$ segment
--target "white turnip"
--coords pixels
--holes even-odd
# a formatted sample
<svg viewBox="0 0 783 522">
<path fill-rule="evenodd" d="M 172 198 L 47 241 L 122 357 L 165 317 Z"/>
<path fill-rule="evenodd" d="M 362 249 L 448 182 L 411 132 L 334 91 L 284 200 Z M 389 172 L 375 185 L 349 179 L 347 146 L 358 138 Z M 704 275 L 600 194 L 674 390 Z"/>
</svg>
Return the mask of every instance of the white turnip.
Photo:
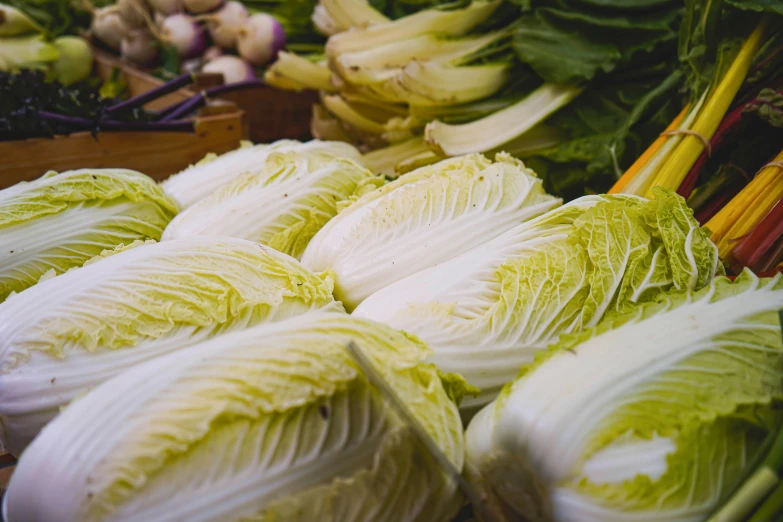
<svg viewBox="0 0 783 522">
<path fill-rule="evenodd" d="M 114 50 L 120 50 L 121 41 L 132 30 L 114 7 L 95 9 L 91 30 L 93 36 Z"/>
<path fill-rule="evenodd" d="M 256 79 L 257 77 L 253 68 L 249 63 L 235 56 L 230 55 L 226 55 L 216 58 L 209 62 L 202 68 L 202 72 L 209 73 L 217 73 L 222 74 L 226 84 L 242 82 Z"/>
<path fill-rule="evenodd" d="M 147 29 L 134 29 L 122 39 L 120 49 L 122 57 L 140 66 L 149 66 L 155 63 L 158 57 L 160 49 L 160 45 L 151 32 Z"/>
<path fill-rule="evenodd" d="M 281 25 L 273 16 L 262 13 L 251 15 L 238 32 L 237 43 L 238 54 L 254 65 L 263 65 L 275 58 L 277 54 L 285 45 L 286 37 L 285 32 Z"/>
<path fill-rule="evenodd" d="M 218 11 L 209 17 L 208 28 L 212 41 L 217 45 L 225 49 L 232 49 L 236 47 L 239 30 L 248 20 L 248 12 L 244 5 L 237 1 L 229 1 Z"/>
<path fill-rule="evenodd" d="M 175 14 L 166 18 L 161 25 L 161 31 L 165 40 L 176 48 L 180 57 L 185 58 L 189 58 L 201 55 L 206 48 L 207 40 L 204 28 L 191 17 L 184 14 Z"/>
</svg>

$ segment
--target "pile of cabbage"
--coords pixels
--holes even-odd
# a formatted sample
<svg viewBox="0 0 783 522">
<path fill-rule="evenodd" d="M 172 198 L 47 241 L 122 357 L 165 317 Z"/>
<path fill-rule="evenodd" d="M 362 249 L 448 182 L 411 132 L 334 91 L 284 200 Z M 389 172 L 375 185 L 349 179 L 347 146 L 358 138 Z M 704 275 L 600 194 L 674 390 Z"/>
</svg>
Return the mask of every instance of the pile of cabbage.
<svg viewBox="0 0 783 522">
<path fill-rule="evenodd" d="M 717 249 L 679 195 L 660 189 L 653 199 L 619 195 L 591 195 L 566 203 L 546 193 L 537 174 L 507 154 L 462 156 L 417 169 L 391 182 L 366 168 L 357 149 L 342 143 L 283 141 L 210 156 L 159 184 L 137 171 L 92 168 L 54 174 L 0 192 L 0 441 L 19 461 L 2 507 L 6 521 L 395 521 L 450 522 L 467 502 L 463 490 L 418 439 L 419 427 L 480 494 L 486 519 L 566 522 L 707 520 L 760 464 L 783 421 L 783 341 L 777 311 L 783 307 L 783 280 L 744 273 L 733 281 L 724 276 Z M 352 340 L 411 414 L 414 424 L 392 406 L 345 347 Z"/>
</svg>

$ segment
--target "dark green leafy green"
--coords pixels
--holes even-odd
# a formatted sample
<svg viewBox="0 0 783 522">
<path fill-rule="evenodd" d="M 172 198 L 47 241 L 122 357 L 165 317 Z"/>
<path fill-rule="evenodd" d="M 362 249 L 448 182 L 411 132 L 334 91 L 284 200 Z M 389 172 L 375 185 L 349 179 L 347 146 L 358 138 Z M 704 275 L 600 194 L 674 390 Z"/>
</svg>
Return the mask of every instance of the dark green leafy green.
<svg viewBox="0 0 783 522">
<path fill-rule="evenodd" d="M 608 81 L 595 83 L 573 102 L 547 120 L 547 124 L 566 131 L 570 138 L 544 151 L 536 152 L 533 158 L 523 158 L 544 180 L 548 191 L 569 199 L 589 193 L 603 193 L 617 180 L 617 175 L 629 166 L 657 136 L 683 107 L 677 92 L 681 85 L 682 74 L 671 65 L 659 64 L 655 75 L 655 68 L 639 69 L 636 77 L 630 75 L 617 83 Z"/>
<path fill-rule="evenodd" d="M 113 0 L 91 0 L 87 2 L 83 0 L 2 0 L 6 4 L 18 8 L 46 29 L 48 36 L 52 38 L 67 35 L 77 35 L 89 28 L 92 18 L 90 10 L 94 7 L 101 7 L 114 3 Z"/>
<path fill-rule="evenodd" d="M 520 2 L 522 9 L 529 9 L 515 24 L 514 48 L 520 60 L 529 65 L 546 81 L 562 84 L 587 82 L 602 73 L 608 73 L 628 64 L 642 54 L 650 55 L 671 49 L 677 38 L 677 27 L 681 10 L 678 2 L 655 0 L 638 0 L 629 7 L 627 1 L 600 1 L 601 9 L 596 8 L 595 2 L 585 2 L 581 0 L 558 0 L 553 2 Z"/>
</svg>

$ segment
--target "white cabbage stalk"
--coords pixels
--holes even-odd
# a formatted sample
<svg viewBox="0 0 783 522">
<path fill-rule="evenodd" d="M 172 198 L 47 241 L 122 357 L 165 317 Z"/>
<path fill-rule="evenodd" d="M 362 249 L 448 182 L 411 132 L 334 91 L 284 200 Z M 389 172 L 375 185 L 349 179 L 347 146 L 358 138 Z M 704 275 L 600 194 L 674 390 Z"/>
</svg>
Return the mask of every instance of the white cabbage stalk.
<svg viewBox="0 0 783 522">
<path fill-rule="evenodd" d="M 127 248 L 48 280 L 10 298 L 0 306 L 0 440 L 12 454 L 17 455 L 64 404 L 92 387 L 126 369 L 151 358 L 192 345 L 221 333 L 266 321 L 275 321 L 327 306 L 342 307 L 333 303 L 331 278 L 321 279 L 290 257 L 252 242 L 234 238 L 198 237 Z"/>
<path fill-rule="evenodd" d="M 549 116 L 570 102 L 583 91 L 583 87 L 567 86 L 545 83 L 515 104 L 469 123 L 451 124 L 435 121 L 428 123 L 425 129 L 425 138 L 432 150 L 444 156 L 453 156 L 470 153 L 491 151 L 517 139 L 535 128 Z"/>
<path fill-rule="evenodd" d="M 329 36 L 345 31 L 354 27 L 359 28 L 389 22 L 389 18 L 377 10 L 366 0 L 320 0 L 314 10 L 312 21 L 321 34 Z"/>
<path fill-rule="evenodd" d="M 783 306 L 783 281 L 780 276 L 760 280 L 747 270 L 733 283 L 721 276 L 701 291 L 664 293 L 656 302 L 640 305 L 625 315 L 613 315 L 593 329 L 561 339 L 521 372 L 520 377 L 471 421 L 466 438 L 469 471 L 477 485 L 494 493 L 494 500 L 529 519 L 562 522 L 696 522 L 706 520 L 753 464 L 767 435 L 777 433 L 783 416 L 779 406 L 783 398 L 783 350 L 778 312 Z"/>
<path fill-rule="evenodd" d="M 203 235 L 217 235 L 235 237 L 255 241 L 299 259 L 311 238 L 338 212 L 338 208 L 349 200 L 382 185 L 383 179 L 349 159 L 339 158 L 315 151 L 276 153 L 271 154 L 264 165 L 235 179 L 181 213 L 169 225 L 162 236 L 164 240 Z"/>
<path fill-rule="evenodd" d="M 286 82 L 299 91 L 307 89 L 324 91 L 330 93 L 336 91 L 330 80 L 332 74 L 325 63 L 318 63 L 290 52 L 280 51 L 277 56 L 277 60 L 265 71 L 264 80 L 271 85 L 281 84 L 281 88 L 286 88 Z"/>
<path fill-rule="evenodd" d="M 256 169 L 265 163 L 268 156 L 274 152 L 321 150 L 342 157 L 361 161 L 361 155 L 357 149 L 347 143 L 337 142 L 326 142 L 315 140 L 303 143 L 295 140 L 280 140 L 271 144 L 254 145 L 249 142 L 243 142 L 240 148 L 222 155 L 210 154 L 194 165 L 172 176 L 163 182 L 162 186 L 166 193 L 175 199 L 183 209 L 188 207 L 211 194 L 220 187 L 245 173 Z"/>
<path fill-rule="evenodd" d="M 495 0 L 475 0 L 465 7 L 457 9 L 427 9 L 400 19 L 343 32 L 327 39 L 326 52 L 329 57 L 334 58 L 344 53 L 374 48 L 381 45 L 429 34 L 437 34 L 445 36 L 460 36 L 466 34 L 490 17 L 502 2 Z"/>
<path fill-rule="evenodd" d="M 360 198 L 325 225 L 310 242 L 302 258 L 303 265 L 318 271 L 334 270 L 336 274 L 335 296 L 350 310 L 373 293 L 405 277 L 453 258 L 492 239 L 522 222 L 533 218 L 559 206 L 561 201 L 545 192 L 540 179 L 520 162 L 507 155 L 499 154 L 494 163 L 481 155 L 471 155 L 447 160 L 414 171 Z"/>
<path fill-rule="evenodd" d="M 434 350 L 432 360 L 441 370 L 462 374 L 470 384 L 483 390 L 480 397 L 463 402 L 463 410 L 469 413 L 491 401 L 505 384 L 514 378 L 523 364 L 530 363 L 537 351 L 545 348 L 563 333 L 576 332 L 596 325 L 607 312 L 621 311 L 630 305 L 650 300 L 670 288 L 697 290 L 707 284 L 721 267 L 716 247 L 693 217 L 684 200 L 675 194 L 660 191 L 656 200 L 624 196 L 586 196 L 518 226 L 467 253 L 389 285 L 363 301 L 352 313 L 356 316 L 380 321 L 418 336 Z"/>
<path fill-rule="evenodd" d="M 454 482 L 444 474 L 397 416 L 368 383 L 344 346 L 353 339 L 455 467 L 462 470 L 464 449 L 463 432 L 455 400 L 464 390 L 464 382 L 454 375 L 443 381 L 433 366 L 421 363 L 428 353 L 425 345 L 388 327 L 342 314 L 313 312 L 287 321 L 242 330 L 156 359 L 125 372 L 69 405 L 22 454 L 4 501 L 8 519 L 60 522 L 104 521 L 147 522 L 161 521 L 218 522 L 245 520 L 299 522 L 449 522 L 461 505 Z"/>
<path fill-rule="evenodd" d="M 51 172 L 32 182 L 24 182 L 0 191 L 0 302 L 13 292 L 19 292 L 37 283 L 40 277 L 51 270 L 58 274 L 77 266 L 107 249 L 139 240 L 159 239 L 168 222 L 177 214 L 178 207 L 152 179 L 138 172 L 120 169 L 84 169 L 59 173 Z"/>
<path fill-rule="evenodd" d="M 372 84 L 397 75 L 403 68 L 414 60 L 430 62 L 434 64 L 444 64 L 457 61 L 481 50 L 504 36 L 506 32 L 500 31 L 477 36 L 454 39 L 441 37 L 436 34 L 427 34 L 407 39 L 391 42 L 364 50 L 342 53 L 334 59 L 334 65 L 343 79 L 354 85 Z"/>
</svg>

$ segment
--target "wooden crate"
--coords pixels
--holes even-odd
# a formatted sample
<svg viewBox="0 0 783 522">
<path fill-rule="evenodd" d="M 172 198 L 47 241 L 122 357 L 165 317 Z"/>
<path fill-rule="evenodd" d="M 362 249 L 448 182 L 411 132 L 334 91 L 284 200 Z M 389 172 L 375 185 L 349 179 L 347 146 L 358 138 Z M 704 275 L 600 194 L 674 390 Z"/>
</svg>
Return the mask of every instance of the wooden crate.
<svg viewBox="0 0 783 522">
<path fill-rule="evenodd" d="M 5 188 L 21 181 L 29 181 L 39 177 L 49 170 L 61 171 L 80 168 L 126 168 L 140 171 L 160 181 L 199 160 L 209 152 L 222 153 L 238 147 L 241 140 L 249 138 L 246 114 L 232 104 L 204 109 L 195 119 L 195 132 L 137 132 L 133 131 L 101 132 L 94 136 L 89 132 L 80 132 L 65 136 L 0 142 L 0 188 Z M 139 71 L 97 50 L 96 55 L 96 70 L 99 75 L 107 79 L 116 68 L 120 71 L 132 97 L 160 85 L 160 80 Z M 181 89 L 145 106 L 151 109 L 158 109 L 187 99 L 195 94 L 187 89 Z"/>
<path fill-rule="evenodd" d="M 238 147 L 241 140 L 247 137 L 244 113 L 238 110 L 231 113 L 197 118 L 195 122 L 195 132 L 101 132 L 94 137 L 89 131 L 51 138 L 38 138 L 0 143 L 0 188 L 5 188 L 21 181 L 35 180 L 49 170 L 62 171 L 80 168 L 127 168 L 142 172 L 157 180 L 162 180 L 203 158 L 208 152 L 223 153 Z"/>
<path fill-rule="evenodd" d="M 307 140 L 311 138 L 310 125 L 313 104 L 318 101 L 318 93 L 310 92 L 298 93 L 276 89 L 268 86 L 260 86 L 220 94 L 220 98 L 235 103 L 238 108 L 246 113 L 249 127 L 249 139 L 255 143 L 265 143 L 283 139 L 292 139 Z M 162 84 L 162 80 L 122 62 L 115 56 L 99 49 L 95 49 L 96 60 L 99 75 L 104 79 L 108 78 L 114 68 L 121 67 L 130 92 L 144 92 Z M 203 75 L 197 88 L 187 88 L 162 98 L 146 106 L 150 109 L 160 109 L 181 100 L 182 95 L 191 96 L 196 90 L 213 86 L 222 82 L 222 76 L 216 74 L 209 80 L 207 75 Z"/>
</svg>

